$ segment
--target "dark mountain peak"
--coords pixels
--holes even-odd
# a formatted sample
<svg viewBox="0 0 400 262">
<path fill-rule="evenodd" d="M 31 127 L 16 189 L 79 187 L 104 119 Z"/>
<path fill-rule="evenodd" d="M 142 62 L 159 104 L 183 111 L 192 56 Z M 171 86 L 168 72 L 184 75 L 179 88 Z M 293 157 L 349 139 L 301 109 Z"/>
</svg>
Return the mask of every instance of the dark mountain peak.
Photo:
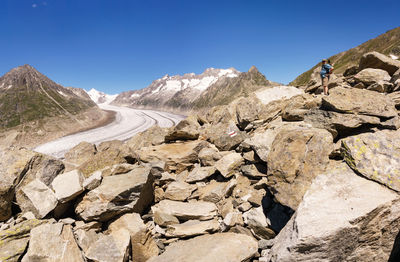
<svg viewBox="0 0 400 262">
<path fill-rule="evenodd" d="M 258 73 L 259 71 L 256 66 L 253 65 L 249 70 L 248 72 L 251 73 Z"/>
</svg>

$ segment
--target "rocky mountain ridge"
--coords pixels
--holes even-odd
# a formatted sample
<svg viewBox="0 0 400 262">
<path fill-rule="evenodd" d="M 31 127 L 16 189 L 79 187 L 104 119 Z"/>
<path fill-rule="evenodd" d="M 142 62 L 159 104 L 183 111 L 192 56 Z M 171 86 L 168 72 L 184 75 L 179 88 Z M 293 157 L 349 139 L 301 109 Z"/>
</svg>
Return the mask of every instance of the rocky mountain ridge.
<svg viewBox="0 0 400 262">
<path fill-rule="evenodd" d="M 118 96 L 117 94 L 113 95 L 110 95 L 92 88 L 91 90 L 87 91 L 86 92 L 89 97 L 97 104 L 109 104 Z"/>
<path fill-rule="evenodd" d="M 196 75 L 194 73 L 172 76 L 166 75 L 162 78 L 153 81 L 152 84 L 145 88 L 140 90 L 124 92 L 118 95 L 112 104 L 137 108 L 152 109 L 158 109 L 175 112 L 186 113 L 193 109 L 197 109 L 211 107 L 217 105 L 227 104 L 239 96 L 246 96 L 253 91 L 259 88 L 272 85 L 272 82 L 268 81 L 254 66 L 249 72 L 241 73 L 234 68 L 224 69 L 207 68 L 202 74 Z"/>
<path fill-rule="evenodd" d="M 391 75 L 389 79 L 375 79 L 376 74 L 369 76 L 364 87 L 356 88 L 345 82 L 338 81 L 331 87 L 329 96 L 309 94 L 300 89 L 282 86 L 264 89 L 248 96 L 235 99 L 232 103 L 211 108 L 205 112 L 191 115 L 174 127 L 165 129 L 155 126 L 125 141 L 108 141 L 97 146 L 83 142 L 67 153 L 64 160 L 56 159 L 21 148 L 12 148 L 0 152 L 0 222 L 0 258 L 4 261 L 164 261 L 205 261 L 210 262 L 247 261 L 269 262 L 282 261 L 400 261 L 400 213 L 400 122 L 399 117 L 400 91 L 393 87 L 380 92 L 367 88 L 380 80 L 395 84 L 400 76 L 400 65 L 392 75 L 388 70 L 386 57 L 366 54 L 359 66 L 366 65 L 364 70 L 379 69 Z"/>
</svg>

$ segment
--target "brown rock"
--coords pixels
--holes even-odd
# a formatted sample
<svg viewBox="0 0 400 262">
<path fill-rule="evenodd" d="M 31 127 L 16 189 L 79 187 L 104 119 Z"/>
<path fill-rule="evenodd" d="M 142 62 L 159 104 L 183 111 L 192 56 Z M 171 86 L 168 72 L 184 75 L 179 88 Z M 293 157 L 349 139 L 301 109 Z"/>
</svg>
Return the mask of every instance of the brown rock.
<svg viewBox="0 0 400 262">
<path fill-rule="evenodd" d="M 361 70 L 367 68 L 374 68 L 381 69 L 386 71 L 391 75 L 393 75 L 396 71 L 400 69 L 400 61 L 395 60 L 388 57 L 380 53 L 373 51 L 375 52 L 371 52 L 364 54 L 360 60 L 360 62 L 359 66 Z"/>
<path fill-rule="evenodd" d="M 72 163 L 79 166 L 89 159 L 95 155 L 97 151 L 95 145 L 87 142 L 82 142 L 77 145 L 68 151 L 65 155 L 65 161 Z"/>
</svg>

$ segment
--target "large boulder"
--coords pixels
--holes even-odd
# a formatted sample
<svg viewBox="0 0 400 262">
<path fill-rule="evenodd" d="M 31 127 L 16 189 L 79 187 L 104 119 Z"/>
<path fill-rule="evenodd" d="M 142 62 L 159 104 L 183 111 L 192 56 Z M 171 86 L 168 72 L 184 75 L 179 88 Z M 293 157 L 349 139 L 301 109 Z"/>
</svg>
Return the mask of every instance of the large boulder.
<svg viewBox="0 0 400 262">
<path fill-rule="evenodd" d="M 66 162 L 71 163 L 75 165 L 80 165 L 84 163 L 84 162 L 88 160 L 96 154 L 97 150 L 95 145 L 87 142 L 82 142 L 77 145 L 68 151 L 64 156 Z"/>
<path fill-rule="evenodd" d="M 80 171 L 76 170 L 72 170 L 74 171 L 67 172 L 59 175 L 53 180 L 51 185 L 53 189 L 58 200 L 62 203 L 68 202 L 76 197 L 84 191 L 84 189 L 82 185 L 83 181 L 83 176 Z"/>
<path fill-rule="evenodd" d="M 400 193 L 400 131 L 383 130 L 372 133 L 364 133 L 356 136 L 348 137 L 342 140 L 342 151 L 344 158 L 348 165 L 358 173 L 369 179 L 376 181 Z"/>
<path fill-rule="evenodd" d="M 134 152 L 135 151 L 143 147 L 146 147 L 158 145 L 162 144 L 165 140 L 165 136 L 166 136 L 168 132 L 168 128 L 162 128 L 157 125 L 153 125 L 153 126 L 146 130 L 138 134 L 137 134 L 125 142 L 125 146 L 130 150 Z"/>
<path fill-rule="evenodd" d="M 16 185 L 19 183 L 29 168 L 29 165 L 32 159 L 37 153 L 21 148 L 23 149 L 0 150 L 0 222 L 9 219 L 11 216 L 11 209 L 12 199 L 14 198 L 15 190 Z"/>
<path fill-rule="evenodd" d="M 86 194 L 76 207 L 75 211 L 78 216 L 86 221 L 98 220 L 101 221 L 106 221 L 116 216 L 116 215 L 128 212 L 133 212 L 142 213 L 154 199 L 152 184 L 154 179 L 150 172 L 150 168 L 139 166 L 128 173 L 105 177 L 99 187 L 98 187 Z"/>
<path fill-rule="evenodd" d="M 200 236 L 186 241 L 179 241 L 168 246 L 165 252 L 159 256 L 149 260 L 149 262 L 174 262 L 172 261 L 189 262 L 195 261 L 202 262 L 229 262 L 233 261 L 237 262 L 248 261 L 257 253 L 258 246 L 257 241 L 247 235 L 231 233 L 218 233 L 216 234 Z"/>
<path fill-rule="evenodd" d="M 179 122 L 176 126 L 172 127 L 168 133 L 165 137 L 165 141 L 167 142 L 179 140 L 195 140 L 199 137 L 199 133 L 200 125 L 197 120 L 198 119 L 194 116 L 189 116 L 189 117 Z"/>
<path fill-rule="evenodd" d="M 219 150 L 223 151 L 227 151 L 235 149 L 242 141 L 246 139 L 247 135 L 246 132 L 242 131 L 238 128 L 233 120 L 230 121 L 218 123 L 211 125 L 207 125 L 202 131 L 202 137 L 206 138 L 209 141 L 216 146 Z"/>
<path fill-rule="evenodd" d="M 240 166 L 244 164 L 244 160 L 240 153 L 232 152 L 228 153 L 215 163 L 215 168 L 220 172 L 222 176 L 227 177 L 231 177 L 234 173 L 234 172 L 238 171 Z"/>
<path fill-rule="evenodd" d="M 329 163 L 329 155 L 333 149 L 333 139 L 331 134 L 327 131 L 323 129 L 297 127 L 293 127 L 282 130 L 278 133 L 273 143 L 267 160 L 268 166 L 268 185 L 278 202 L 295 210 L 311 183 L 312 179 L 322 172 Z"/>
<path fill-rule="evenodd" d="M 327 109 L 341 113 L 354 114 L 359 114 L 363 115 L 376 116 L 382 118 L 391 118 L 397 116 L 398 114 L 393 101 L 388 97 L 382 94 L 376 92 L 363 89 L 355 89 L 357 88 L 350 89 L 338 87 L 331 91 L 329 96 L 324 96 L 322 99 L 322 106 Z"/>
<path fill-rule="evenodd" d="M 386 71 L 379 69 L 366 68 L 361 71 L 354 76 L 354 78 L 357 82 L 361 82 L 365 85 L 367 86 L 382 81 L 389 82 L 391 78 L 389 74 Z"/>
<path fill-rule="evenodd" d="M 183 202 L 168 200 L 163 200 L 156 204 L 152 208 L 153 213 L 156 217 L 157 213 L 164 214 L 178 218 L 180 220 L 189 220 L 194 219 L 203 220 L 207 220 L 211 219 L 217 215 L 217 206 L 213 203 L 203 201 Z"/>
<path fill-rule="evenodd" d="M 370 52 L 365 54 L 361 57 L 359 67 L 361 70 L 367 68 L 372 68 L 381 69 L 386 71 L 391 75 L 393 75 L 396 71 L 400 69 L 400 61 L 395 60 L 380 53 L 373 51 L 375 52 Z"/>
<path fill-rule="evenodd" d="M 180 142 L 169 144 L 163 144 L 156 146 L 145 147 L 140 149 L 136 151 L 140 161 L 146 162 L 158 162 L 162 161 L 166 163 L 165 167 L 166 171 L 176 171 L 177 174 L 190 167 L 195 163 L 198 162 L 198 154 L 200 150 L 204 148 L 209 147 L 209 143 L 204 141 L 198 140 L 194 141 L 184 142 Z"/>
<path fill-rule="evenodd" d="M 304 94 L 304 91 L 295 87 L 291 86 L 274 86 L 276 87 L 261 89 L 256 91 L 255 94 L 258 99 L 265 105 L 270 103 L 274 101 L 282 100 L 291 98 L 291 97 Z"/>
<path fill-rule="evenodd" d="M 6 230 L 0 230 L 0 260 L 4 262 L 15 262 L 20 261 L 21 257 L 24 253 L 29 241 L 30 231 L 35 227 L 45 222 L 44 220 L 30 219 L 32 220 L 27 220 L 15 225 L 10 228 Z"/>
<path fill-rule="evenodd" d="M 315 179 L 303 199 L 296 212 L 288 223 L 275 239 L 275 243 L 266 261 L 280 262 L 303 261 L 387 261 L 400 228 L 400 201 L 397 194 L 376 183 L 358 176 L 344 164 L 340 164 Z"/>
<path fill-rule="evenodd" d="M 176 181 L 169 183 L 165 191 L 164 198 L 172 200 L 183 201 L 184 201 L 191 195 L 193 191 L 197 189 L 197 186 L 189 184 L 185 182 L 181 181 Z"/>
<path fill-rule="evenodd" d="M 49 223 L 38 226 L 31 230 L 29 245 L 26 255 L 22 259 L 23 262 L 38 261 L 71 262 L 85 261 L 76 242 L 70 225 L 64 225 L 61 223 L 51 224 Z"/>
<path fill-rule="evenodd" d="M 124 232 L 127 232 L 130 237 L 131 244 L 132 250 L 132 257 L 133 261 L 138 262 L 145 262 L 150 258 L 159 254 L 159 250 L 157 245 L 140 216 L 140 215 L 136 213 L 126 214 L 114 221 L 109 226 L 110 235 L 115 237 L 116 239 L 118 235 L 124 235 Z"/>
</svg>

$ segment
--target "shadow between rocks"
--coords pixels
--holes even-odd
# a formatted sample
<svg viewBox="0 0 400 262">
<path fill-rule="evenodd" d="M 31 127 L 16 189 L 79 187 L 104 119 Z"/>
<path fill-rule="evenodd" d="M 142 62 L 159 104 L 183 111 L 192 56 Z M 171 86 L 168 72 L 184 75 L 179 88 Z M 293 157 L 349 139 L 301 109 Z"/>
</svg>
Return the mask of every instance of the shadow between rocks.
<svg viewBox="0 0 400 262">
<path fill-rule="evenodd" d="M 399 231 L 394 242 L 393 246 L 388 262 L 396 262 L 400 261 L 400 231 Z"/>
</svg>

